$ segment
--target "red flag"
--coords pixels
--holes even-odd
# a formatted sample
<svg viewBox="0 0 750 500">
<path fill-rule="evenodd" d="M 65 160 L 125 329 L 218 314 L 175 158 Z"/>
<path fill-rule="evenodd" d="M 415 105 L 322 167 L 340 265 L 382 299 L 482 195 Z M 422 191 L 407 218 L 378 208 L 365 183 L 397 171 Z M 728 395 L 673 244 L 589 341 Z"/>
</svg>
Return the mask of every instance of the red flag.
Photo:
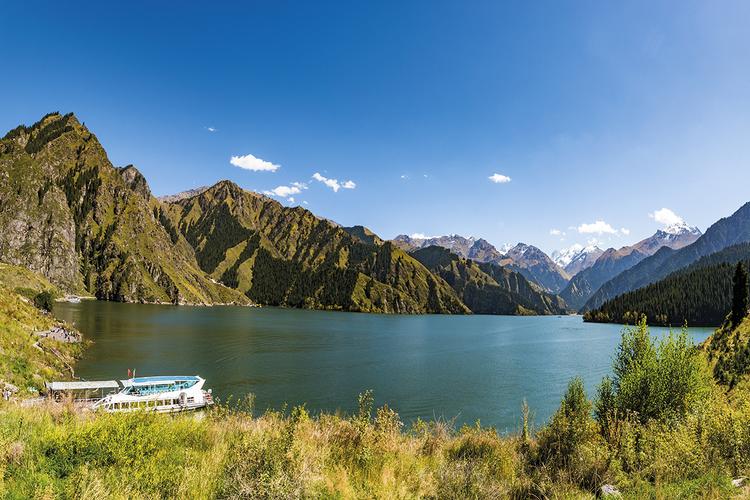
<svg viewBox="0 0 750 500">
<path fill-rule="evenodd" d="M 132 374 L 131 369 L 128 368 L 128 377 L 129 379 L 132 378 Z"/>
</svg>

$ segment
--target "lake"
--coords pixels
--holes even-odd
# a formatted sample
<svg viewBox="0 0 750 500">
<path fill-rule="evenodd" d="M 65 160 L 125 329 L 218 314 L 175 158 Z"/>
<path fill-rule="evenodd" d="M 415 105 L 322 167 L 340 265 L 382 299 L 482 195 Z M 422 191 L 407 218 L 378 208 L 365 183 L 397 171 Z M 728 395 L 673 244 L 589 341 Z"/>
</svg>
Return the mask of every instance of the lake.
<svg viewBox="0 0 750 500">
<path fill-rule="evenodd" d="M 523 398 L 528 401 L 537 426 L 545 422 L 557 407 L 570 378 L 581 375 L 591 398 L 601 378 L 610 372 L 611 362 L 623 328 L 619 325 L 584 323 L 580 316 L 542 317 L 424 315 L 420 316 L 383 315 L 266 308 L 167 306 L 84 301 L 78 304 L 58 303 L 54 313 L 79 328 L 87 339 L 95 341 L 75 369 L 84 380 L 126 378 L 128 368 L 135 368 L 139 376 L 166 374 L 203 376 L 218 398 L 255 393 L 257 411 L 305 403 L 310 411 L 355 411 L 358 392 L 374 389 L 376 404 L 388 403 L 407 422 L 417 419 L 454 418 L 457 425 L 479 421 L 505 432 L 518 430 Z M 713 330 L 706 328 L 691 328 L 696 343 L 705 339 Z M 666 329 L 652 328 L 654 335 L 665 334 Z"/>
</svg>

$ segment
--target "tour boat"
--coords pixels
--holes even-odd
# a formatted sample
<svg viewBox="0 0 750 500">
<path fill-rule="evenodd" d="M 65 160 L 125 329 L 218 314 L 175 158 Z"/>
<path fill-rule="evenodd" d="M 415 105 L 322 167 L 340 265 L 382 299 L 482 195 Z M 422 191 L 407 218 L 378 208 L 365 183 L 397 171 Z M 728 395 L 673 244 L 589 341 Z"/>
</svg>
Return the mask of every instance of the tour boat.
<svg viewBox="0 0 750 500">
<path fill-rule="evenodd" d="M 107 396 L 98 401 L 93 405 L 93 409 L 100 408 L 109 412 L 122 412 L 142 410 L 168 413 L 195 410 L 206 407 L 213 404 L 211 390 L 202 390 L 205 380 L 198 376 L 152 376 L 150 377 L 139 377 L 121 381 L 123 389 L 118 392 Z"/>
</svg>

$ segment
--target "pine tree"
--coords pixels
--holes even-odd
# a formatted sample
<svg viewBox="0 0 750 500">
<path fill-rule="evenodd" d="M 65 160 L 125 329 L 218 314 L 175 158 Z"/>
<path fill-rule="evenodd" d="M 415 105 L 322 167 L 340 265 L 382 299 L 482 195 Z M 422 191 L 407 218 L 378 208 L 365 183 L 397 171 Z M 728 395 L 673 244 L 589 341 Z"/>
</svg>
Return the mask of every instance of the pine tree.
<svg viewBox="0 0 750 500">
<path fill-rule="evenodd" d="M 733 280 L 733 293 L 731 319 L 734 326 L 738 325 L 747 314 L 748 304 L 748 275 L 743 264 L 741 262 L 737 264 Z"/>
</svg>

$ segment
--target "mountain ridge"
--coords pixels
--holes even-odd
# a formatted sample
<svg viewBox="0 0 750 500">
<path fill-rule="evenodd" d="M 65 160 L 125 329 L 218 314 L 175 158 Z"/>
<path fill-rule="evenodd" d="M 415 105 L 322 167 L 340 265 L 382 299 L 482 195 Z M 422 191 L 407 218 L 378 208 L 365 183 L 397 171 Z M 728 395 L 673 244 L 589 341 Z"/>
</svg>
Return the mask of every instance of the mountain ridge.
<svg viewBox="0 0 750 500">
<path fill-rule="evenodd" d="M 561 292 L 561 296 L 568 306 L 578 310 L 585 306 L 590 297 L 596 293 L 604 283 L 633 267 L 646 258 L 664 248 L 671 248 L 671 246 L 682 248 L 692 243 L 699 237 L 700 231 L 695 228 L 688 228 L 673 233 L 662 230 L 658 230 L 651 236 L 629 246 L 624 246 L 619 249 L 609 248 L 598 257 L 594 264 L 575 275 Z"/>
<path fill-rule="evenodd" d="M 667 247 L 663 247 L 641 262 L 606 282 L 589 298 L 584 306 L 585 311 L 598 308 L 606 301 L 626 292 L 638 289 L 665 277 L 669 274 L 693 263 L 702 257 L 715 253 L 735 244 L 744 243 L 750 241 L 750 201 L 742 206 L 730 216 L 721 219 L 712 225 L 698 238 L 691 244 L 677 250 L 673 250 Z"/>
<path fill-rule="evenodd" d="M 168 234 L 156 215 L 159 203 L 151 194 L 143 177 L 133 165 L 119 168 L 112 165 L 97 138 L 72 114 L 50 113 L 31 126 L 21 125 L 10 131 L 0 141 L 0 236 L 0 259 L 38 272 L 65 290 L 89 292 L 102 299 L 127 301 L 196 304 L 231 303 L 249 303 L 247 299 L 230 289 L 211 282 L 198 268 L 192 248 L 182 239 Z"/>
</svg>

